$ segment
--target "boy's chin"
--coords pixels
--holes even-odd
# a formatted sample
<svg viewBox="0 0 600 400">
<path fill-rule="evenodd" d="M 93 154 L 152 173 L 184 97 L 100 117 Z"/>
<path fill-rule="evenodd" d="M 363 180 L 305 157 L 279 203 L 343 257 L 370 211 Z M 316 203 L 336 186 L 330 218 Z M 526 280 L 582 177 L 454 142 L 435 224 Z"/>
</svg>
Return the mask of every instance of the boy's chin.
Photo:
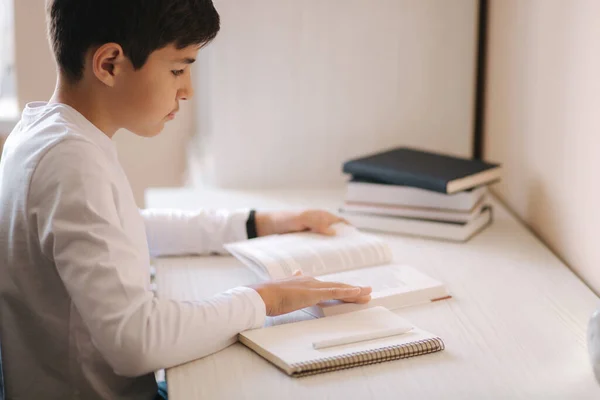
<svg viewBox="0 0 600 400">
<path fill-rule="evenodd" d="M 150 138 L 159 135 L 164 129 L 164 123 L 162 123 L 158 125 L 153 127 L 146 127 L 138 129 L 132 131 L 135 135 L 146 138 Z"/>
</svg>

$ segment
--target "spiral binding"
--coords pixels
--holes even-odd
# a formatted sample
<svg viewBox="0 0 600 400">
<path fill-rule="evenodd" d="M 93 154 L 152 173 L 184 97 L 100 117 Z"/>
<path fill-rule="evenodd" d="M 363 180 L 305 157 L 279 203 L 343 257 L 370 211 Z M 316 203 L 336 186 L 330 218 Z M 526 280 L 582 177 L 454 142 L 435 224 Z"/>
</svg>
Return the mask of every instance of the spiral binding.
<svg viewBox="0 0 600 400">
<path fill-rule="evenodd" d="M 441 338 L 433 338 L 400 345 L 390 346 L 372 350 L 361 351 L 339 356 L 320 359 L 307 362 L 297 363 L 292 365 L 292 376 L 299 377 L 367 365 L 432 353 L 444 350 L 445 346 Z"/>
</svg>

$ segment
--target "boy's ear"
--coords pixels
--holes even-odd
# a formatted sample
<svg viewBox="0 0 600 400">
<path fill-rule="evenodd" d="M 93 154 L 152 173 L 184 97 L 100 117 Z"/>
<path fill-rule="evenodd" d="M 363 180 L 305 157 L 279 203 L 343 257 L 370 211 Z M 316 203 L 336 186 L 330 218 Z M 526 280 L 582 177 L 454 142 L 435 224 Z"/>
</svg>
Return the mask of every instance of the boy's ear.
<svg viewBox="0 0 600 400">
<path fill-rule="evenodd" d="M 117 75 L 122 72 L 127 60 L 121 46 L 115 43 L 107 43 L 98 48 L 94 53 L 92 60 L 92 67 L 94 75 L 103 83 L 110 87 L 114 86 Z"/>
</svg>

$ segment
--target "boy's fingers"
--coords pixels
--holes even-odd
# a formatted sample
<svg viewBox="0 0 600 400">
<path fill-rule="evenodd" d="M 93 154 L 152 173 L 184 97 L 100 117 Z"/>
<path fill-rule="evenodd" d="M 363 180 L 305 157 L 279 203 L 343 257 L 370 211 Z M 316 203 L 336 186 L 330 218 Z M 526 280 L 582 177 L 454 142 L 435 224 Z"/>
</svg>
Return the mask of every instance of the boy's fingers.
<svg viewBox="0 0 600 400">
<path fill-rule="evenodd" d="M 334 236 L 337 232 L 332 228 L 330 224 L 326 223 L 320 223 L 315 227 L 314 231 L 317 233 L 322 234 L 328 236 Z"/>
<path fill-rule="evenodd" d="M 347 219 L 340 217 L 339 217 L 337 222 L 341 222 L 347 224 L 347 225 L 351 225 L 351 224 Z"/>
<path fill-rule="evenodd" d="M 371 300 L 371 296 L 369 295 L 363 295 L 365 296 L 360 296 L 352 298 L 346 298 L 342 299 L 343 302 L 350 303 L 363 304 L 367 303 Z"/>
<path fill-rule="evenodd" d="M 327 288 L 323 288 L 315 289 L 318 298 L 317 301 L 323 301 L 340 299 L 351 298 L 359 296 L 362 288 L 354 287 L 348 288 L 332 287 Z"/>
<path fill-rule="evenodd" d="M 353 285 L 337 282 L 331 282 L 321 281 L 317 280 L 316 283 L 318 287 L 323 288 L 360 288 L 361 290 L 359 294 L 359 296 L 368 295 L 372 292 L 372 288 L 368 286 L 359 286 Z"/>
<path fill-rule="evenodd" d="M 316 280 L 315 278 L 315 284 L 320 288 L 352 288 L 357 287 L 356 285 L 352 285 L 340 282 L 324 281 L 322 281 L 317 278 Z"/>
<path fill-rule="evenodd" d="M 372 287 L 368 286 L 363 286 L 359 287 L 361 288 L 360 296 L 364 296 L 369 295 L 372 293 Z"/>
<path fill-rule="evenodd" d="M 324 228 L 326 229 L 321 230 L 321 233 L 328 236 L 334 236 L 336 235 L 336 231 L 331 227 Z"/>
</svg>

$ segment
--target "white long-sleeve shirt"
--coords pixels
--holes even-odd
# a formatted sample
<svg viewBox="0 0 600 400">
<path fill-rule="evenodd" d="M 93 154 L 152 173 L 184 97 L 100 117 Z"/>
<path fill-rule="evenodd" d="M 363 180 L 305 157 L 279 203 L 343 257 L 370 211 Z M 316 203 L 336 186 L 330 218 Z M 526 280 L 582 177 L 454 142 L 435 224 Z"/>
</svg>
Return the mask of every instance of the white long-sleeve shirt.
<svg viewBox="0 0 600 400">
<path fill-rule="evenodd" d="M 202 302 L 179 302 L 156 298 L 150 288 L 149 255 L 182 254 L 203 254 L 223 251 L 223 243 L 246 238 L 247 211 L 230 212 L 137 210 L 126 176 L 121 169 L 113 142 L 73 108 L 59 104 L 33 103 L 27 106 L 19 123 L 6 142 L 0 165 L 0 341 L 7 396 L 12 399 L 152 399 L 157 391 L 153 371 L 183 363 L 215 352 L 232 343 L 238 332 L 263 325 L 265 317 L 265 306 L 258 293 L 249 288 L 236 288 Z"/>
</svg>

